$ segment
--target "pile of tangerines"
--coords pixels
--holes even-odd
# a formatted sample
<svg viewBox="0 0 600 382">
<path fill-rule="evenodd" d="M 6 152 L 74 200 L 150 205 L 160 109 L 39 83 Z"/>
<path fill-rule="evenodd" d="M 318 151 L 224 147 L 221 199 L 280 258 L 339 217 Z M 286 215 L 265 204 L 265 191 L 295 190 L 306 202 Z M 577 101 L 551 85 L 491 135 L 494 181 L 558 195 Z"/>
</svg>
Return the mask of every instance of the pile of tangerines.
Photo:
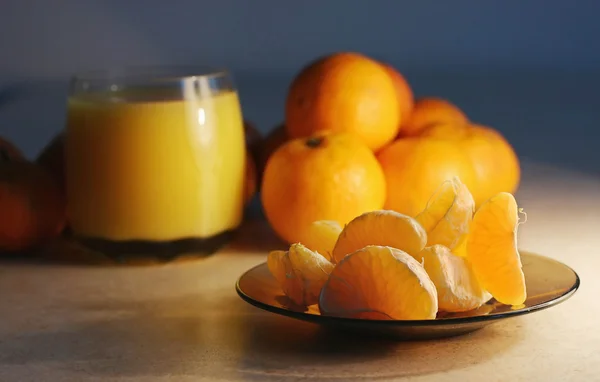
<svg viewBox="0 0 600 382">
<path fill-rule="evenodd" d="M 513 149 L 503 136 L 493 128 L 470 121 L 466 114 L 450 101 L 433 97 L 414 100 L 412 91 L 405 78 L 391 66 L 357 53 L 337 53 L 319 59 L 304 67 L 291 84 L 286 101 L 285 122 L 264 140 L 258 162 L 262 177 L 260 193 L 265 215 L 276 233 L 291 245 L 287 251 L 272 251 L 267 258 L 269 270 L 292 305 L 304 307 L 317 304 L 321 314 L 364 319 L 435 319 L 439 312 L 463 312 L 479 309 L 493 297 L 500 303 L 520 306 L 526 299 L 526 285 L 517 245 L 517 232 L 520 211 L 512 194 L 517 189 L 520 179 L 519 161 Z"/>
<path fill-rule="evenodd" d="M 305 66 L 294 79 L 288 91 L 284 123 L 269 134 L 261 143 L 256 157 L 262 206 L 269 223 L 280 237 L 289 243 L 306 242 L 311 223 L 320 220 L 336 221 L 343 226 L 356 216 L 368 211 L 387 209 L 411 216 L 422 211 L 433 192 L 446 180 L 457 177 L 470 189 L 477 207 L 499 192 L 515 192 L 520 180 L 519 161 L 512 147 L 497 130 L 470 121 L 466 114 L 448 100 L 433 97 L 414 100 L 412 91 L 404 76 L 391 66 L 360 54 L 343 52 L 323 57 Z"/>
</svg>

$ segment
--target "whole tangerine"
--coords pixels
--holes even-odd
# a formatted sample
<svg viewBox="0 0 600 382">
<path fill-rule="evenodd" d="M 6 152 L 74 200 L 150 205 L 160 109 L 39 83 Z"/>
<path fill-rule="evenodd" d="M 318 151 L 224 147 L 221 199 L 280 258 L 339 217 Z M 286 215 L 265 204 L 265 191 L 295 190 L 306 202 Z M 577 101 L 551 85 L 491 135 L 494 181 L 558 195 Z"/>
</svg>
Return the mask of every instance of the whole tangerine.
<svg viewBox="0 0 600 382">
<path fill-rule="evenodd" d="M 289 243 L 304 242 L 310 240 L 311 224 L 319 220 L 335 221 L 343 226 L 355 217 L 365 212 L 382 208 L 385 201 L 385 180 L 383 172 L 375 156 L 370 149 L 351 134 L 339 133 L 320 133 L 307 138 L 300 138 L 289 141 L 280 147 L 269 159 L 263 176 L 261 192 L 261 200 L 266 217 L 273 229 L 281 238 Z"/>
<path fill-rule="evenodd" d="M 469 158 L 454 141 L 420 137 L 399 139 L 381 151 L 377 156 L 385 174 L 387 189 L 387 199 L 384 207 L 414 217 L 425 208 L 429 199 L 443 182 L 457 177 L 470 189 L 476 179 L 473 166 Z"/>
<path fill-rule="evenodd" d="M 348 132 L 356 135 L 374 152 L 392 141 L 397 134 L 401 122 L 401 118 L 395 86 L 387 71 L 380 63 L 361 54 L 344 52 L 329 55 L 314 61 L 302 69 L 292 82 L 286 99 L 285 122 L 290 137 L 294 138 L 307 137 L 321 131 Z"/>
</svg>

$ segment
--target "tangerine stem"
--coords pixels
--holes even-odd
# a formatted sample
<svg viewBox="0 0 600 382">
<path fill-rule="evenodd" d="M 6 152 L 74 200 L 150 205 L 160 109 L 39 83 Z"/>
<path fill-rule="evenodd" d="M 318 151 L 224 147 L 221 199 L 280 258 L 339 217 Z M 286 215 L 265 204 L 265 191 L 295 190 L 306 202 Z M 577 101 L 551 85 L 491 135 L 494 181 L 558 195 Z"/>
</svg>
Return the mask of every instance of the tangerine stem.
<svg viewBox="0 0 600 382">
<path fill-rule="evenodd" d="M 323 137 L 311 137 L 306 140 L 306 146 L 307 146 L 311 148 L 316 148 L 320 146 L 323 143 L 324 139 Z"/>
</svg>

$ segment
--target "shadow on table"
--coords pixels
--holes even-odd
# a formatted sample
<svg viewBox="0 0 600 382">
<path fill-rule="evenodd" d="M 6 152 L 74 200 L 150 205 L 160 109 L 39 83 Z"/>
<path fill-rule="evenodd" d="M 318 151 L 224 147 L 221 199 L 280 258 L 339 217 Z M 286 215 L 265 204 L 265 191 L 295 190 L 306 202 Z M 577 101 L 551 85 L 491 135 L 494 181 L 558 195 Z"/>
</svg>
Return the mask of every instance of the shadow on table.
<svg viewBox="0 0 600 382">
<path fill-rule="evenodd" d="M 52 309 L 36 319 L 38 331 L 17 333 L 0 341 L 0 365 L 18 365 L 28 368 L 44 364 L 45 370 L 53 370 L 51 364 L 56 363 L 56 370 L 64 369 L 96 376 L 172 376 L 201 375 L 205 377 L 257 380 L 307 378 L 335 379 L 349 381 L 427 374 L 474 365 L 499 354 L 521 339 L 520 320 L 508 320 L 509 325 L 500 323 L 469 335 L 438 341 L 416 342 L 395 342 L 390 340 L 360 337 L 347 333 L 326 330 L 318 326 L 262 312 L 245 304 L 232 294 L 224 300 L 198 295 L 148 301 L 116 301 L 105 303 L 84 302 L 60 309 L 60 317 L 78 317 L 78 321 L 73 320 L 52 324 Z"/>
<path fill-rule="evenodd" d="M 265 255 L 270 251 L 277 249 L 286 249 L 287 245 L 277 237 L 264 218 L 258 217 L 251 217 L 244 221 L 237 231 L 233 233 L 228 243 L 221 247 L 217 247 L 217 252 L 208 253 L 197 253 L 192 249 L 179 255 L 165 258 L 158 256 L 147 255 L 143 253 L 139 256 L 126 257 L 123 261 L 118 261 L 97 250 L 91 250 L 67 235 L 55 238 L 36 249 L 26 252 L 4 253 L 0 251 L 0 265 L 17 265 L 62 266 L 60 265 L 98 267 L 141 266 L 158 266 L 182 262 L 201 261 L 208 257 L 233 252 L 237 254 L 249 253 L 254 254 L 260 253 Z"/>
</svg>

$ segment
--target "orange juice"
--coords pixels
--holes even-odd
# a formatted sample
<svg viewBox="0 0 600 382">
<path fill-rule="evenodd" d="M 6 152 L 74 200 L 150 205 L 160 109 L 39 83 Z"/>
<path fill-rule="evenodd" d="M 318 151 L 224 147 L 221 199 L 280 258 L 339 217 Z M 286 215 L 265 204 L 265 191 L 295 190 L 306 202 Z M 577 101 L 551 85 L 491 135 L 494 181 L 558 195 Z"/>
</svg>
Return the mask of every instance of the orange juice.
<svg viewBox="0 0 600 382">
<path fill-rule="evenodd" d="M 66 154 L 66 169 L 69 223 L 74 232 L 79 236 L 116 241 L 142 240 L 147 241 L 169 241 L 192 238 L 205 239 L 235 229 L 242 220 L 245 149 L 242 116 L 236 91 L 224 91 L 217 94 L 202 96 L 187 96 L 182 100 L 167 99 L 156 101 L 119 99 L 118 94 L 108 97 L 72 96 L 68 103 Z"/>
</svg>

